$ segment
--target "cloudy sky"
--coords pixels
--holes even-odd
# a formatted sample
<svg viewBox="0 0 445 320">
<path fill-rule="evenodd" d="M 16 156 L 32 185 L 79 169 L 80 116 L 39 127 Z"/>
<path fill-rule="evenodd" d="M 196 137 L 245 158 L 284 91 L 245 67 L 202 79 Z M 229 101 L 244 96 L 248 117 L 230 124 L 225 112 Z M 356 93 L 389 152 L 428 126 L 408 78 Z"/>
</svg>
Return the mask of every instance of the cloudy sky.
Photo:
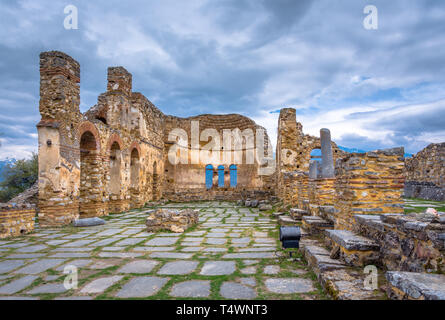
<svg viewBox="0 0 445 320">
<path fill-rule="evenodd" d="M 344 0 L 340 1 L 318 0 L 142 0 L 116 1 L 112 0 L 76 1 L 33 0 L 11 1 L 2 0 L 0 4 L 0 158 L 12 157 L 22 158 L 37 150 L 36 124 L 40 118 L 38 110 L 39 90 L 38 54 L 42 51 L 59 50 L 67 53 L 81 63 L 81 112 L 85 111 L 96 103 L 98 95 L 106 89 L 106 67 L 122 65 L 133 74 L 133 90 L 142 92 L 166 114 L 188 116 L 204 113 L 242 113 L 266 127 L 274 142 L 276 136 L 278 110 L 283 107 L 296 107 L 298 121 L 302 122 L 305 133 L 318 135 L 320 128 L 329 127 L 333 138 L 339 145 L 367 150 L 405 145 L 406 152 L 415 153 L 430 143 L 445 141 L 445 2 L 434 0 Z M 371 4 L 378 8 L 378 30 L 368 30 L 363 27 L 364 8 Z M 78 8 L 78 30 L 64 29 L 64 8 L 71 4 Z"/>
</svg>

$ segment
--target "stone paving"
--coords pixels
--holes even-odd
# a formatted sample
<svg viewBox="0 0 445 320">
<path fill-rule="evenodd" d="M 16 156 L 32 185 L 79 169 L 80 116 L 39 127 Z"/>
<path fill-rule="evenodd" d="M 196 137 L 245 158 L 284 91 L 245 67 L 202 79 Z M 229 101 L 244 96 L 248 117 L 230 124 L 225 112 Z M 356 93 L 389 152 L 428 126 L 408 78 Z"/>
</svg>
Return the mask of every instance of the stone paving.
<svg viewBox="0 0 445 320">
<path fill-rule="evenodd" d="M 277 222 L 272 216 L 252 208 L 238 207 L 228 202 L 199 202 L 195 203 L 173 203 L 162 206 L 170 208 L 194 208 L 200 210 L 198 225 L 182 234 L 146 232 L 145 223 L 150 209 L 146 208 L 108 216 L 106 224 L 92 227 L 76 228 L 71 226 L 49 229 L 37 229 L 34 233 L 17 238 L 0 240 L 0 299 L 66 299 L 70 300 L 87 299 L 228 299 L 328 299 L 298 254 L 296 260 L 289 259 L 279 247 Z M 63 283 L 72 284 L 73 266 L 77 268 L 78 287 L 67 290 Z"/>
</svg>

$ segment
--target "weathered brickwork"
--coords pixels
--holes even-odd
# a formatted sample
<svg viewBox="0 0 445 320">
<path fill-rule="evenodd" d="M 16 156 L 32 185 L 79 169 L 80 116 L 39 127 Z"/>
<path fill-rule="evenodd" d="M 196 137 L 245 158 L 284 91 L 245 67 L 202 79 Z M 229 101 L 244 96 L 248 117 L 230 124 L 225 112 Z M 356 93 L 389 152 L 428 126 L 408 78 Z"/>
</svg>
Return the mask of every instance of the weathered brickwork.
<svg viewBox="0 0 445 320">
<path fill-rule="evenodd" d="M 334 220 L 336 229 L 344 229 L 351 230 L 354 224 L 354 215 L 363 214 L 403 213 L 403 201 L 402 197 L 404 180 L 403 173 L 403 169 L 404 165 L 403 160 L 403 148 L 392 149 L 363 153 L 353 153 L 349 154 L 337 162 L 336 167 L 336 176 L 335 187 L 336 191 L 335 212 Z"/>
<path fill-rule="evenodd" d="M 133 207 L 140 207 L 147 201 L 159 199 L 162 195 L 163 167 L 163 114 L 141 94 L 132 92 L 132 76 L 122 67 L 108 68 L 107 91 L 99 96 L 97 104 L 83 114 L 79 110 L 80 101 L 79 97 L 80 65 L 71 58 L 62 52 L 45 52 L 40 55 L 41 89 L 40 111 L 42 118 L 38 125 L 39 141 L 39 220 L 42 226 L 67 224 L 79 217 L 101 216 L 113 212 L 120 212 Z"/>
<path fill-rule="evenodd" d="M 445 201 L 445 143 L 440 143 L 438 144 L 431 144 L 411 158 L 407 158 L 405 161 L 405 196 L 407 197 L 420 198 L 439 201 Z"/>
<path fill-rule="evenodd" d="M 187 118 L 180 118 L 171 116 L 165 117 L 165 153 L 164 157 L 165 171 L 164 196 L 169 199 L 180 201 L 222 199 L 235 200 L 255 194 L 274 194 L 273 185 L 274 175 L 259 174 L 260 165 L 256 157 L 257 133 L 258 129 L 264 130 L 265 148 L 264 154 L 268 155 L 267 150 L 269 139 L 265 130 L 249 118 L 235 114 L 227 115 L 203 115 Z M 210 141 L 202 136 L 206 132 L 219 134 L 220 139 L 214 147 L 221 151 L 215 152 L 216 156 L 209 161 L 203 160 L 202 151 Z M 187 141 L 180 142 L 168 139 L 173 129 L 182 129 Z M 211 188 L 207 188 L 205 182 L 206 165 L 211 165 L 213 169 L 213 182 Z M 237 169 L 237 184 L 235 188 L 230 185 L 230 167 L 233 163 Z M 174 165 L 168 158 L 171 149 L 176 147 L 179 161 Z M 218 166 L 224 166 L 224 186 L 220 187 L 218 183 Z M 242 139 L 241 144 L 237 145 L 233 134 L 237 131 Z M 199 137 L 195 137 L 191 127 L 194 124 Z M 250 138 L 242 136 L 251 132 Z M 239 152 L 239 157 L 234 155 Z M 232 136 L 229 141 L 228 136 Z"/>
<path fill-rule="evenodd" d="M 266 131 L 250 119 L 239 115 L 204 115 L 188 118 L 181 118 L 165 115 L 140 93 L 132 92 L 132 75 L 123 67 L 108 67 L 107 91 L 99 96 L 96 105 L 83 114 L 79 110 L 80 100 L 80 65 L 72 58 L 62 52 L 52 51 L 40 54 L 41 93 L 40 106 L 41 120 L 37 125 L 39 137 L 39 221 L 42 226 L 67 224 L 80 217 L 101 216 L 143 206 L 147 201 L 158 200 L 162 197 L 179 201 L 222 199 L 236 200 L 242 197 L 264 197 L 274 194 L 274 175 L 259 174 L 264 165 L 257 158 L 257 132 L 264 130 L 265 149 L 263 153 L 266 158 L 273 155 L 268 149 L 269 141 Z M 212 136 L 215 131 L 219 134 L 222 141 L 214 161 L 194 160 L 200 149 L 214 142 Z M 241 134 L 251 132 L 251 138 L 242 136 L 241 144 L 236 144 L 233 137 L 230 145 L 225 144 L 223 139 L 229 129 L 232 136 L 238 128 Z M 207 188 L 205 182 L 205 167 L 210 164 L 214 166 L 213 187 Z M 173 163 L 169 157 L 171 148 L 177 148 L 178 160 L 186 153 L 187 163 Z M 237 187 L 231 187 L 229 167 L 232 163 L 237 166 Z M 170 137 L 172 130 L 182 130 L 187 136 L 185 143 Z M 219 188 L 217 167 L 224 165 L 224 186 Z M 230 155 L 227 149 L 237 150 L 236 146 L 241 150 L 241 160 Z M 199 123 L 196 140 L 190 126 L 194 121 Z"/>
<path fill-rule="evenodd" d="M 379 261 L 385 269 L 392 270 L 415 272 L 426 272 L 445 273 L 445 225 L 438 222 L 424 222 L 416 219 L 416 213 L 410 216 L 406 215 L 401 215 L 385 214 L 380 216 L 356 216 L 356 223 L 354 227 L 355 231 L 377 242 L 380 248 L 379 255 Z"/>
<path fill-rule="evenodd" d="M 0 238 L 3 238 L 19 236 L 33 231 L 35 224 L 35 213 L 36 215 L 35 207 L 31 205 L 22 204 L 18 205 L 4 204 L 0 204 Z"/>
<path fill-rule="evenodd" d="M 302 124 L 296 121 L 296 110 L 291 108 L 281 109 L 278 124 L 278 132 L 276 154 L 276 167 L 277 165 L 276 176 L 277 194 L 283 201 L 287 205 L 295 205 L 295 200 L 291 200 L 289 193 L 294 193 L 290 190 L 297 188 L 299 184 L 292 176 L 297 176 L 303 174 L 308 175 L 312 150 L 322 148 L 321 138 L 304 134 Z M 335 143 L 331 141 L 332 156 L 334 162 L 346 154 L 345 152 L 339 149 Z M 307 189 L 307 183 L 303 180 L 304 185 L 303 189 Z M 305 201 L 308 200 L 306 195 Z"/>
</svg>

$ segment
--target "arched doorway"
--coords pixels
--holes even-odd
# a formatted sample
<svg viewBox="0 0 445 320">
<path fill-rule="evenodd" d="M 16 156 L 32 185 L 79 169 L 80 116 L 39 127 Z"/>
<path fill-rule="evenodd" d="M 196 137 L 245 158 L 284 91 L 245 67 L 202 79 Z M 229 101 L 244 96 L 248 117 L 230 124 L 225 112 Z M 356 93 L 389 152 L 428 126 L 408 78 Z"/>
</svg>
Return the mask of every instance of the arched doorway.
<svg viewBox="0 0 445 320">
<path fill-rule="evenodd" d="M 119 200 L 121 193 L 121 167 L 122 159 L 120 147 L 118 143 L 114 142 L 111 146 L 110 150 L 109 165 L 109 170 L 110 176 L 109 187 L 110 197 L 114 200 Z"/>
<path fill-rule="evenodd" d="M 97 144 L 95 136 L 89 131 L 85 131 L 82 135 L 80 141 L 80 186 L 79 191 L 80 195 L 79 202 L 79 214 L 82 216 L 89 216 L 96 215 L 94 203 L 101 202 L 101 192 L 98 186 L 102 183 L 99 180 L 99 176 L 97 173 L 99 170 L 99 166 Z"/>
<path fill-rule="evenodd" d="M 224 167 L 225 166 L 221 165 L 217 167 L 218 171 L 218 187 L 224 187 Z"/>
<path fill-rule="evenodd" d="M 205 184 L 207 189 L 211 189 L 213 185 L 213 166 L 209 164 L 210 165 L 206 165 L 205 170 Z"/>
<path fill-rule="evenodd" d="M 229 168 L 230 174 L 230 187 L 231 187 L 235 188 L 237 185 L 237 166 L 235 164 L 231 164 Z"/>
<path fill-rule="evenodd" d="M 137 148 L 133 148 L 131 152 L 130 161 L 130 189 L 131 203 L 133 208 L 139 206 L 140 204 L 140 167 L 139 152 Z"/>
<path fill-rule="evenodd" d="M 152 188 L 152 198 L 154 201 L 158 200 L 158 180 L 157 165 L 156 160 L 153 164 L 153 171 Z"/>
</svg>

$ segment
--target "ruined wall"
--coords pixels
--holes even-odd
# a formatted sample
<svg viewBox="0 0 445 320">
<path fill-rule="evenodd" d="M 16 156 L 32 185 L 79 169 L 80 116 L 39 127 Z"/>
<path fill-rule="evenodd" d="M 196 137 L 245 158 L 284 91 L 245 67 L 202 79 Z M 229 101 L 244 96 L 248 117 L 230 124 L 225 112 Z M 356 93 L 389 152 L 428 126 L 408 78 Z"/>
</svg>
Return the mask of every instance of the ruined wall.
<svg viewBox="0 0 445 320">
<path fill-rule="evenodd" d="M 53 51 L 40 54 L 40 72 L 41 76 L 40 89 L 40 111 L 42 119 L 37 126 L 39 137 L 39 219 L 42 226 L 66 224 L 79 217 L 98 216 L 142 206 L 146 201 L 160 198 L 162 193 L 161 183 L 163 178 L 163 114 L 141 94 L 132 92 L 132 76 L 122 67 L 108 68 L 108 76 L 107 91 L 99 96 L 97 104 L 84 114 L 79 111 L 79 100 L 80 66 L 76 61 L 64 53 Z"/>
<path fill-rule="evenodd" d="M 379 245 L 379 260 L 383 267 L 388 270 L 392 270 L 414 272 L 426 272 L 445 273 L 445 223 L 420 221 L 414 216 L 385 214 L 380 216 L 357 216 L 354 231 L 376 241 Z"/>
<path fill-rule="evenodd" d="M 216 199 L 234 200 L 251 197 L 263 198 L 274 193 L 273 184 L 274 175 L 259 175 L 260 166 L 256 154 L 257 139 L 256 134 L 259 129 L 264 130 L 266 155 L 269 141 L 266 131 L 249 118 L 235 114 L 228 115 L 203 115 L 187 118 L 181 118 L 170 116 L 166 117 L 164 131 L 165 152 L 164 157 L 165 167 L 164 194 L 166 198 L 178 201 L 205 200 Z M 207 165 L 213 165 L 213 184 L 211 188 L 207 188 L 205 174 Z M 233 163 L 237 169 L 237 187 L 230 187 L 230 167 Z M 218 169 L 220 165 L 224 166 L 224 187 L 219 187 L 218 182 Z M 210 159 L 203 154 L 203 150 L 211 146 L 212 150 Z M 172 132 L 182 133 L 181 139 L 175 135 L 171 136 Z M 169 158 L 169 154 L 176 154 L 175 162 Z M 236 143 L 236 133 L 242 139 Z"/>
<path fill-rule="evenodd" d="M 4 238 L 18 236 L 34 231 L 35 221 L 35 207 L 31 205 L 27 204 L 19 204 L 15 205 L 9 204 L 0 204 L 0 238 Z"/>
<path fill-rule="evenodd" d="M 307 208 L 308 198 L 308 180 L 302 179 L 299 183 L 297 176 L 303 177 L 303 175 L 308 175 L 311 158 L 311 152 L 315 149 L 322 149 L 321 138 L 304 134 L 302 124 L 296 121 L 296 110 L 292 108 L 280 109 L 280 115 L 278 121 L 278 132 L 276 153 L 277 165 L 276 186 L 277 184 L 277 195 L 282 199 L 285 204 L 294 206 L 300 203 L 303 207 Z M 328 135 L 329 142 L 332 152 L 332 161 L 343 157 L 346 153 L 338 148 L 336 144 L 330 140 L 330 134 Z M 326 129 L 321 129 L 321 136 L 324 132 Z M 294 194 L 300 194 L 297 196 L 288 196 Z M 299 193 L 298 188 L 302 189 Z"/>
<path fill-rule="evenodd" d="M 402 196 L 404 179 L 403 174 L 404 165 L 403 158 L 404 152 L 403 148 L 394 148 L 396 149 L 381 150 L 364 153 L 352 153 L 347 155 L 336 163 L 335 200 L 334 204 L 335 212 L 332 218 L 335 224 L 335 229 L 341 229 L 352 230 L 355 223 L 354 218 L 355 214 L 363 214 L 403 213 L 403 201 Z"/>
<path fill-rule="evenodd" d="M 253 197 L 263 199 L 274 193 L 274 174 L 262 175 L 258 171 L 265 167 L 257 157 L 256 134 L 261 128 L 248 118 L 238 115 L 203 115 L 186 119 L 163 115 L 142 93 L 132 92 L 132 75 L 123 67 L 108 67 L 106 92 L 99 95 L 97 104 L 82 115 L 80 111 L 80 64 L 63 52 L 52 51 L 40 53 L 40 108 L 41 120 L 37 125 L 39 138 L 39 178 L 38 182 L 39 220 L 42 226 L 62 225 L 67 224 L 80 217 L 100 216 L 143 206 L 148 201 L 157 200 L 163 197 L 171 200 L 236 199 L 243 197 Z M 190 160 L 195 157 L 199 149 L 209 143 L 209 137 L 199 140 L 204 131 L 217 132 L 222 138 L 228 130 L 250 130 L 253 134 L 252 144 L 241 144 L 242 159 L 236 162 L 233 157 L 227 157 L 230 146 L 223 145 L 214 153 L 219 155 L 214 161 L 201 161 L 175 164 L 170 161 L 168 151 L 173 147 L 181 146 L 187 150 L 186 158 Z M 209 191 L 205 186 L 205 167 L 208 163 L 214 165 L 214 186 Z M 184 146 L 181 141 L 168 139 L 172 130 L 182 130 L 188 137 Z M 230 188 L 229 167 L 232 163 L 237 165 L 237 187 Z M 199 121 L 200 126 L 197 144 L 192 141 L 191 124 L 193 120 Z M 224 165 L 224 187 L 217 187 L 217 169 L 218 165 Z M 265 156 L 271 158 L 273 153 L 268 151 L 269 140 L 265 132 Z M 252 163 L 245 162 L 248 155 L 252 158 Z M 178 149 L 178 154 L 184 154 Z"/>
<path fill-rule="evenodd" d="M 439 201 L 445 201 L 445 142 L 443 143 L 435 144 L 431 144 L 411 158 L 407 158 L 405 161 L 405 196 L 407 197 L 420 198 Z"/>
</svg>

